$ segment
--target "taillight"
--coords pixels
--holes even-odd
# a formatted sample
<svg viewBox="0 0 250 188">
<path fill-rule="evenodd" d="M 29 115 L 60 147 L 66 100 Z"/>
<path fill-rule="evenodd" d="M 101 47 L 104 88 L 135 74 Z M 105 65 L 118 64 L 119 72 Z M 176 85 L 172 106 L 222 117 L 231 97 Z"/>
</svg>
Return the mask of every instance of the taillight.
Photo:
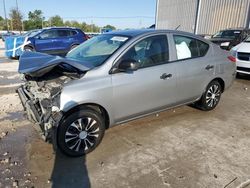
<svg viewBox="0 0 250 188">
<path fill-rule="evenodd" d="M 228 58 L 231 62 L 236 63 L 236 58 L 233 56 L 228 56 Z"/>
<path fill-rule="evenodd" d="M 87 40 L 91 38 L 89 36 L 85 34 L 84 37 L 85 40 Z"/>
</svg>

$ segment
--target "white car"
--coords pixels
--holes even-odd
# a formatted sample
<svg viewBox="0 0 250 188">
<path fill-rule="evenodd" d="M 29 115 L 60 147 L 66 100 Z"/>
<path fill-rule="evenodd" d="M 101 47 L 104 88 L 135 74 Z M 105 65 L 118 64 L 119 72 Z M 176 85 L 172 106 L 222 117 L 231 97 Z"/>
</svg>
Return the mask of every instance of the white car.
<svg viewBox="0 0 250 188">
<path fill-rule="evenodd" d="M 249 37 L 241 43 L 234 47 L 231 51 L 233 55 L 235 58 L 236 63 L 237 67 L 237 72 L 239 73 L 246 74 L 250 75 L 250 37 Z"/>
</svg>

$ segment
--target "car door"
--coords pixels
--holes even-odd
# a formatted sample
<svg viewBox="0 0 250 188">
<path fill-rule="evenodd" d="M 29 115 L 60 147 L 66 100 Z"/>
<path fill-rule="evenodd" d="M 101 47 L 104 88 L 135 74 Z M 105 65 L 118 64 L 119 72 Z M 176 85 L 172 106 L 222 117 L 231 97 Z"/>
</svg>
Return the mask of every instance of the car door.
<svg viewBox="0 0 250 188">
<path fill-rule="evenodd" d="M 123 122 L 124 120 L 131 119 L 135 117 L 150 113 L 154 111 L 160 110 L 175 104 L 176 102 L 176 71 L 174 63 L 169 63 L 169 49 L 167 36 L 163 34 L 162 35 L 150 36 L 140 40 L 127 51 L 120 59 L 117 64 L 123 60 L 130 59 L 136 60 L 139 64 L 139 69 L 132 72 L 119 72 L 112 75 L 113 95 L 113 106 L 116 122 Z"/>
<path fill-rule="evenodd" d="M 57 30 L 58 34 L 58 38 L 55 39 L 55 41 L 57 45 L 58 48 L 56 49 L 62 53 L 65 53 L 69 51 L 71 47 L 71 46 L 74 42 L 74 38 L 75 37 L 71 36 L 71 33 L 69 29 L 59 29 Z"/>
<path fill-rule="evenodd" d="M 58 37 L 57 30 L 53 29 L 49 30 L 46 30 L 38 35 L 36 38 L 35 43 L 35 47 L 36 51 L 40 52 L 49 53 L 54 53 L 57 49 L 58 44 L 56 44 L 56 38 Z"/>
<path fill-rule="evenodd" d="M 208 44 L 195 38 L 189 36 L 179 35 L 173 35 L 173 48 L 176 52 L 176 56 L 177 76 L 178 74 L 177 83 L 177 91 L 178 93 L 176 97 L 179 104 L 187 103 L 195 100 L 201 96 L 208 83 L 212 80 L 212 77 L 214 73 L 214 63 L 211 57 L 212 51 Z"/>
</svg>

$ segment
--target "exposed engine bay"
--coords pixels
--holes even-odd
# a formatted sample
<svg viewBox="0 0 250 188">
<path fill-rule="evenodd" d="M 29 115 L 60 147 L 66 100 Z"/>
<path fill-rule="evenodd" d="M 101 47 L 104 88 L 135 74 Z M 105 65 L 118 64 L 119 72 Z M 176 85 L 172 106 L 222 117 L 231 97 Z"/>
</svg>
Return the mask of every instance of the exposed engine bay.
<svg viewBox="0 0 250 188">
<path fill-rule="evenodd" d="M 49 141 L 51 138 L 51 130 L 53 127 L 58 125 L 63 115 L 60 111 L 60 95 L 64 84 L 65 84 L 74 79 L 79 79 L 84 75 L 84 71 L 80 71 L 80 70 L 69 65 L 70 64 L 61 63 L 54 67 L 49 71 L 38 77 L 35 76 L 33 77 L 28 74 L 23 73 L 23 79 L 25 83 L 20 87 L 17 90 L 18 93 L 28 117 L 29 120 L 36 124 L 40 126 L 41 133 L 44 139 Z"/>
</svg>

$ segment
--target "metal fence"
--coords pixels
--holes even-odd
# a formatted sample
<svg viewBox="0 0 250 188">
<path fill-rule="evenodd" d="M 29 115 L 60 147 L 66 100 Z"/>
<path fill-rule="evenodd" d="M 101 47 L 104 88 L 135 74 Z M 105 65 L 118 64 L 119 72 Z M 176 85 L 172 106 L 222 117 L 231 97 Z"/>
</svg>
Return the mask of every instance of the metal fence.
<svg viewBox="0 0 250 188">
<path fill-rule="evenodd" d="M 211 34 L 221 29 L 236 27 L 249 27 L 250 17 L 250 0 L 158 0 L 157 5 L 156 28 L 161 29 L 175 29 L 180 24 L 180 30 L 191 32 L 195 32 L 199 34 Z"/>
</svg>

